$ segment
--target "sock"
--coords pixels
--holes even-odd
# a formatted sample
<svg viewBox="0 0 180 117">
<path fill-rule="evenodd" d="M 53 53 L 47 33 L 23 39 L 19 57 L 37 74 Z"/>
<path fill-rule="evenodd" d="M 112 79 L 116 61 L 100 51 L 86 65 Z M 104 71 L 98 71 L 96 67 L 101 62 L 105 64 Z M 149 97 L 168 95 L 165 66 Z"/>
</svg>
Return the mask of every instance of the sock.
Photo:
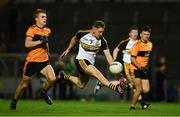
<svg viewBox="0 0 180 117">
<path fill-rule="evenodd" d="M 115 91 L 116 89 L 116 85 L 115 85 L 111 83 L 110 83 L 108 87 L 113 90 Z"/>
<path fill-rule="evenodd" d="M 12 103 L 16 104 L 18 100 L 16 99 L 12 99 Z"/>
<path fill-rule="evenodd" d="M 47 93 L 47 90 L 43 89 L 40 91 L 43 93 Z"/>
<path fill-rule="evenodd" d="M 144 105 L 145 103 L 144 98 L 144 94 L 142 92 L 141 95 L 142 97 L 139 101 L 141 105 Z"/>
<path fill-rule="evenodd" d="M 143 98 L 139 100 L 140 104 L 143 105 L 145 104 L 144 100 L 143 99 Z"/>
<path fill-rule="evenodd" d="M 69 80 L 70 76 L 69 74 L 64 74 L 64 78 L 67 80 Z"/>
</svg>

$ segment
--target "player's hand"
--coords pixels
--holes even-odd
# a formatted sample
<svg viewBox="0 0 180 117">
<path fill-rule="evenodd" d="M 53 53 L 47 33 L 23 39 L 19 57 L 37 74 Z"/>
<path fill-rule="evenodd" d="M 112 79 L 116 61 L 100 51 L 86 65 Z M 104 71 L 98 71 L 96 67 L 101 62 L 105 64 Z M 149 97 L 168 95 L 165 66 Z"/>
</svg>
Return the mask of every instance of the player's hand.
<svg viewBox="0 0 180 117">
<path fill-rule="evenodd" d="M 143 67 L 141 67 L 141 71 L 144 73 L 147 78 L 149 77 L 148 70 L 147 68 Z"/>
<path fill-rule="evenodd" d="M 48 38 L 44 36 L 43 36 L 41 40 L 42 45 L 43 44 L 48 42 Z"/>
<path fill-rule="evenodd" d="M 65 50 L 60 56 L 60 59 L 63 59 L 69 52 L 69 50 Z"/>
<path fill-rule="evenodd" d="M 132 89 L 134 86 L 134 84 L 130 83 L 128 83 L 128 86 Z"/>
<path fill-rule="evenodd" d="M 141 71 L 146 74 L 148 73 L 148 72 L 147 68 L 143 67 L 141 67 Z"/>
<path fill-rule="evenodd" d="M 134 84 L 131 78 L 127 77 L 126 79 L 128 84 L 130 88 L 134 88 Z"/>
</svg>

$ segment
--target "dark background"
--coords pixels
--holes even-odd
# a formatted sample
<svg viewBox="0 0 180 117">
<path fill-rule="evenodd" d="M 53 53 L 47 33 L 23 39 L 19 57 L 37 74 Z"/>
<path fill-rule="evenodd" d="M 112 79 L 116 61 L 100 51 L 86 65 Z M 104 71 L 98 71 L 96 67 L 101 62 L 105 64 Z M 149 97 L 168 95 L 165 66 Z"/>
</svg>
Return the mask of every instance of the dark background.
<svg viewBox="0 0 180 117">
<path fill-rule="evenodd" d="M 142 26 L 147 25 L 151 26 L 152 30 L 151 38 L 150 40 L 154 43 L 154 48 L 151 63 L 153 65 L 155 64 L 155 60 L 160 56 L 164 56 L 166 58 L 167 70 L 167 78 L 172 81 L 180 87 L 179 79 L 180 53 L 180 49 L 179 45 L 180 41 L 180 0 L 58 0 L 8 0 L 1 0 L 0 5 L 0 31 L 1 43 L 4 43 L 6 47 L 4 54 L 9 53 L 26 53 L 24 47 L 25 33 L 27 29 L 33 22 L 32 13 L 35 9 L 40 8 L 47 10 L 48 20 L 48 27 L 51 27 L 52 33 L 50 39 L 50 53 L 60 54 L 64 50 L 68 44 L 71 37 L 80 29 L 87 29 L 91 28 L 92 22 L 96 20 L 101 20 L 105 21 L 106 25 L 106 29 L 104 35 L 108 42 L 111 53 L 120 40 L 127 38 L 129 29 L 132 26 L 137 26 L 141 28 Z M 72 49 L 72 53 L 76 53 L 75 49 Z"/>
</svg>

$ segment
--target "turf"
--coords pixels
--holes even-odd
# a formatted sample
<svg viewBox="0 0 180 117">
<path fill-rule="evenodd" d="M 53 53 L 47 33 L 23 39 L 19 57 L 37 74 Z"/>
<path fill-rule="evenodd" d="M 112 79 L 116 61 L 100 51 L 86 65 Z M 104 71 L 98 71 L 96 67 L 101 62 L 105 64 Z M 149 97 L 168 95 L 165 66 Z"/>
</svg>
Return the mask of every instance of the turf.
<svg viewBox="0 0 180 117">
<path fill-rule="evenodd" d="M 11 110 L 10 112 L 9 107 L 10 100 L 0 100 L 0 116 L 51 116 L 122 116 L 120 115 L 127 116 L 180 116 L 180 104 L 178 103 L 152 103 L 152 106 L 147 110 L 141 110 L 140 106 L 138 104 L 136 110 L 129 110 L 129 106 L 130 104 L 129 102 L 115 101 L 93 101 L 89 102 L 73 101 L 54 101 L 54 104 L 50 106 L 46 104 L 43 100 L 20 100 L 17 107 L 17 110 L 13 111 Z"/>
</svg>

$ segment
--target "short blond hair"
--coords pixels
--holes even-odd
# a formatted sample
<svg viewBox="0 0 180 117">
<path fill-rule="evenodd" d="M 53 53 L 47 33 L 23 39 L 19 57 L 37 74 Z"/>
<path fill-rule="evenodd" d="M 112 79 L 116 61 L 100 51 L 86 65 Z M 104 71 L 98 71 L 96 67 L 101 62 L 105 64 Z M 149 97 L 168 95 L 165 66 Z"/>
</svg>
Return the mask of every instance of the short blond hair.
<svg viewBox="0 0 180 117">
<path fill-rule="evenodd" d="M 42 9 L 36 9 L 33 13 L 33 17 L 34 19 L 37 18 L 38 14 L 41 13 L 45 13 L 46 15 L 46 11 Z"/>
<path fill-rule="evenodd" d="M 104 28 L 105 30 L 105 24 L 102 20 L 99 20 L 95 21 L 92 25 L 93 27 L 100 28 Z"/>
</svg>

